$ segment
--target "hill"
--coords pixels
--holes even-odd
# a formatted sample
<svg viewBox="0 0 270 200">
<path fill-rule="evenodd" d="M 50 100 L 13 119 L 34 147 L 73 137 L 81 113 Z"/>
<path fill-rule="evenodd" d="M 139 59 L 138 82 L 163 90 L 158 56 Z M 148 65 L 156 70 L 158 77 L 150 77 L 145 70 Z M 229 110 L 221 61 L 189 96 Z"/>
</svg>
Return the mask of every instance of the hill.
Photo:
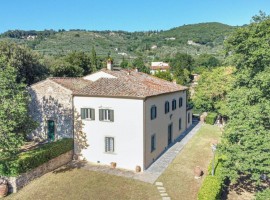
<svg viewBox="0 0 270 200">
<path fill-rule="evenodd" d="M 8 31 L 0 35 L 1 40 L 11 40 L 17 43 L 24 44 L 36 51 L 44 55 L 57 56 L 61 56 L 73 51 L 79 51 L 90 52 L 93 46 L 95 47 L 97 54 L 102 57 L 110 54 L 119 63 L 122 58 L 133 59 L 139 55 L 143 55 L 147 61 L 156 60 L 163 57 L 173 55 L 177 52 L 188 53 L 195 56 L 199 54 L 206 53 L 212 54 L 220 57 L 224 39 L 233 31 L 236 27 L 214 22 L 210 23 L 204 23 L 180 26 L 169 30 L 163 31 L 131 32 L 119 31 L 99 31 L 71 30 L 67 31 L 63 30 L 55 31 L 51 30 L 37 31 L 22 31 L 18 30 L 12 31 Z"/>
</svg>

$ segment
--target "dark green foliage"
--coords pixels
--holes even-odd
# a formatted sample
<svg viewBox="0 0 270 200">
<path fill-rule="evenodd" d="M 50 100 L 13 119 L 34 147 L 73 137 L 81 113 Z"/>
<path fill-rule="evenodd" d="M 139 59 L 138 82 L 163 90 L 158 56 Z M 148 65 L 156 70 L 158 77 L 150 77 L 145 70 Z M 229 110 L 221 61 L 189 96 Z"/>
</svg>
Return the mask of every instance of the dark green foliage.
<svg viewBox="0 0 270 200">
<path fill-rule="evenodd" d="M 91 58 L 86 53 L 82 52 L 73 52 L 64 57 L 64 60 L 69 63 L 72 68 L 73 69 L 77 69 L 81 68 L 83 70 L 83 74 L 82 75 L 86 75 L 92 72 L 93 70 L 91 64 Z M 96 69 L 96 61 L 97 60 L 93 61 L 95 65 L 95 71 Z M 76 76 L 80 76 L 81 74 L 79 74 Z"/>
<path fill-rule="evenodd" d="M 270 200 L 270 189 L 268 189 L 270 188 L 266 189 L 260 192 L 256 193 L 256 198 L 254 199 L 259 200 Z"/>
<path fill-rule="evenodd" d="M 9 66 L 0 56 L 0 160 L 2 156 L 3 157 L 12 156 L 17 153 L 19 149 L 23 142 L 24 136 L 32 130 L 35 126 L 34 122 L 31 119 L 28 114 L 28 110 L 29 96 L 26 90 L 26 85 L 21 83 L 16 83 L 17 73 L 16 69 Z"/>
<path fill-rule="evenodd" d="M 223 187 L 223 180 L 221 170 L 221 158 L 218 158 L 216 155 L 215 164 L 215 171 L 214 176 L 211 175 L 212 165 L 212 163 L 209 164 L 208 171 L 200 189 L 198 195 L 198 200 L 220 200 L 221 198 L 221 194 Z"/>
<path fill-rule="evenodd" d="M 64 139 L 56 141 L 57 142 L 48 143 L 36 149 L 21 153 L 16 157 L 12 159 L 10 159 L 0 160 L 0 175 L 11 176 L 17 176 L 20 174 L 24 173 L 41 165 L 56 157 L 73 149 L 73 139 L 68 138 L 64 138 Z"/>
<path fill-rule="evenodd" d="M 187 54 L 178 53 L 172 58 L 170 58 L 170 65 L 172 68 L 173 73 L 176 80 L 178 84 L 184 85 L 188 85 L 190 83 L 191 79 L 191 72 L 194 66 L 195 62 L 195 61 L 192 56 Z"/>
<path fill-rule="evenodd" d="M 236 65 L 237 69 L 235 74 L 236 80 L 234 83 L 233 88 L 228 95 L 228 114 L 229 120 L 223 135 L 223 142 L 221 148 L 227 158 L 223 163 L 226 176 L 234 183 L 245 177 L 249 181 L 254 181 L 260 184 L 262 175 L 270 176 L 270 161 L 269 157 L 270 147 L 270 137 L 269 133 L 270 125 L 270 105 L 269 101 L 270 97 L 270 50 L 269 36 L 270 34 L 270 19 L 251 23 L 249 26 L 237 30 L 227 41 L 226 48 L 230 61 Z"/>
<path fill-rule="evenodd" d="M 198 84 L 195 88 L 195 93 L 192 99 L 196 109 L 202 112 L 215 112 L 220 114 L 226 116 L 228 112 L 226 105 L 227 97 L 227 93 L 232 89 L 232 85 L 234 80 L 233 73 L 236 69 L 233 67 L 217 67 L 213 69 L 205 71 L 201 74 L 199 79 Z"/>
<path fill-rule="evenodd" d="M 171 75 L 170 71 L 159 71 L 157 72 L 153 75 L 157 77 L 171 82 L 173 79 L 172 75 Z"/>
<path fill-rule="evenodd" d="M 14 43 L 6 42 L 0 42 L 0 56 L 6 60 L 7 64 L 8 64 L 16 69 L 17 73 L 17 81 L 18 83 L 23 82 L 29 85 L 39 81 L 45 78 L 48 74 L 48 69 L 39 62 L 39 55 L 31 50 L 23 46 L 18 45 Z"/>
<path fill-rule="evenodd" d="M 201 54 L 196 60 L 196 66 L 201 66 L 205 67 L 210 68 L 216 67 L 220 65 L 220 61 L 215 57 L 209 54 Z"/>
<path fill-rule="evenodd" d="M 140 57 L 136 58 L 133 62 L 133 67 L 138 69 L 139 72 L 141 72 L 145 73 L 150 74 L 150 69 L 147 67 L 145 65 L 142 57 Z"/>
<path fill-rule="evenodd" d="M 214 125 L 215 122 L 218 114 L 217 113 L 209 112 L 207 115 L 206 119 L 206 123 L 209 124 Z"/>
<path fill-rule="evenodd" d="M 120 65 L 121 68 L 128 68 L 129 66 L 129 64 L 128 60 L 126 60 L 123 56 L 122 61 Z"/>
</svg>

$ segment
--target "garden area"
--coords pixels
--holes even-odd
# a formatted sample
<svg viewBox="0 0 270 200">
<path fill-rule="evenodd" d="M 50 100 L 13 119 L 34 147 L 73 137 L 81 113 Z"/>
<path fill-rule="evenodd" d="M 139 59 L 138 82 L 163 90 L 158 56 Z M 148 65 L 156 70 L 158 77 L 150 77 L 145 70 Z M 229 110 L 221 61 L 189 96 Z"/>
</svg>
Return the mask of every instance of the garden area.
<svg viewBox="0 0 270 200">
<path fill-rule="evenodd" d="M 56 197 L 59 199 L 139 199 L 161 199 L 156 186 L 135 180 L 111 175 L 99 172 L 89 171 L 82 168 L 69 168 L 64 170 L 59 169 L 53 172 L 48 173 L 40 178 L 33 181 L 17 193 L 8 196 L 6 199 L 15 199 L 26 200 L 37 199 L 52 199 Z M 197 195 L 205 175 L 203 175 L 203 178 L 198 180 L 194 179 L 194 169 L 198 164 L 206 174 L 212 156 L 210 144 L 211 140 L 220 138 L 221 132 L 219 127 L 205 124 L 193 138 L 188 143 L 157 181 L 161 181 L 172 199 L 197 199 Z"/>
</svg>

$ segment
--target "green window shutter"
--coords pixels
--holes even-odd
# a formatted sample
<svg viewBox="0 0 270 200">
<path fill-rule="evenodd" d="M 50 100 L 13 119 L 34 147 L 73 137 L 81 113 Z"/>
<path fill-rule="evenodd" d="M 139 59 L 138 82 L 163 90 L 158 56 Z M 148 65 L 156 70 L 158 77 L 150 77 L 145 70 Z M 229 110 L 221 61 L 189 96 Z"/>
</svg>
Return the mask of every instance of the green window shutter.
<svg viewBox="0 0 270 200">
<path fill-rule="evenodd" d="M 114 110 L 110 110 L 109 114 L 110 112 L 110 121 L 114 122 Z"/>
<path fill-rule="evenodd" d="M 85 119 L 85 109 L 83 108 L 81 108 L 81 119 Z"/>
<path fill-rule="evenodd" d="M 102 121 L 103 121 L 103 109 L 99 109 L 99 120 Z"/>
<path fill-rule="evenodd" d="M 95 109 L 91 109 L 90 111 L 91 115 L 91 119 L 94 120 L 95 120 Z"/>
</svg>

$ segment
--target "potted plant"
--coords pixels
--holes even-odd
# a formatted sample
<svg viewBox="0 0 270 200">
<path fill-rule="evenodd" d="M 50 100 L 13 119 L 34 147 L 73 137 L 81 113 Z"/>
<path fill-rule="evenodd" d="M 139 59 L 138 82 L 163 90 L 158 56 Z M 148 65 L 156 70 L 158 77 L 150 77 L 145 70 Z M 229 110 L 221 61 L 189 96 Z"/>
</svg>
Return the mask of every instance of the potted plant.
<svg viewBox="0 0 270 200">
<path fill-rule="evenodd" d="M 116 164 L 117 166 L 116 162 L 111 162 L 110 165 L 111 163 L 111 168 L 116 168 Z"/>
<path fill-rule="evenodd" d="M 0 198 L 5 197 L 7 195 L 8 191 L 7 179 L 6 181 L 4 178 L 0 178 Z"/>
</svg>

